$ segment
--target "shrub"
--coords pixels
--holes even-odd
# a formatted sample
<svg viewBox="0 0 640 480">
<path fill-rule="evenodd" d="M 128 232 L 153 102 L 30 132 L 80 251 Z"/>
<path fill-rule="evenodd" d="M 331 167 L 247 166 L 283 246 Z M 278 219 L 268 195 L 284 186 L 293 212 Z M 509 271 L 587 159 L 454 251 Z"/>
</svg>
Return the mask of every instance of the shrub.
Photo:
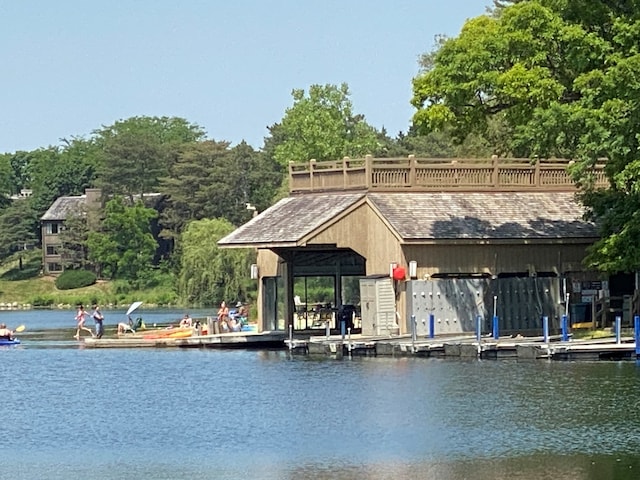
<svg viewBox="0 0 640 480">
<path fill-rule="evenodd" d="M 97 279 L 95 273 L 85 270 L 65 270 L 55 281 L 56 287 L 61 290 L 66 290 L 80 288 L 94 284 Z"/>
<path fill-rule="evenodd" d="M 30 303 L 35 307 L 49 307 L 53 305 L 54 303 L 54 299 L 51 295 L 38 295 L 34 297 L 31 298 L 28 303 Z"/>
</svg>

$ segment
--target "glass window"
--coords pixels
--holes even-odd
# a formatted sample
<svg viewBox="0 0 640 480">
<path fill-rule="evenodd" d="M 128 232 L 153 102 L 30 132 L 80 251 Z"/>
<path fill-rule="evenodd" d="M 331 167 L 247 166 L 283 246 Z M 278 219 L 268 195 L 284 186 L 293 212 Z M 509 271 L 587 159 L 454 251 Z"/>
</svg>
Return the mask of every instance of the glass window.
<svg viewBox="0 0 640 480">
<path fill-rule="evenodd" d="M 59 232 L 59 224 L 57 223 L 47 223 L 46 226 L 45 230 L 47 234 L 58 234 Z"/>
<path fill-rule="evenodd" d="M 47 245 L 46 250 L 46 254 L 49 255 L 57 255 L 59 254 L 58 250 L 59 246 L 55 245 Z"/>
<path fill-rule="evenodd" d="M 62 265 L 61 265 L 57 263 L 48 263 L 48 271 L 51 272 L 60 272 L 63 270 Z"/>
</svg>

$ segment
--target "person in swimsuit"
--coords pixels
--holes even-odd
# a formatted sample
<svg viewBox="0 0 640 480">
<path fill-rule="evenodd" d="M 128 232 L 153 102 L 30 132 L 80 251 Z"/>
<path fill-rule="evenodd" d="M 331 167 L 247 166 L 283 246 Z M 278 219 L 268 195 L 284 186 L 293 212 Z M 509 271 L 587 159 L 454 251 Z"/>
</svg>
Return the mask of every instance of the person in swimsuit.
<svg viewBox="0 0 640 480">
<path fill-rule="evenodd" d="M 76 335 L 74 335 L 75 340 L 80 338 L 80 330 L 84 330 L 90 333 L 94 338 L 95 336 L 92 331 L 88 328 L 84 326 L 86 319 L 87 313 L 84 308 L 83 305 L 79 305 L 77 313 L 75 317 L 77 324 Z"/>
</svg>

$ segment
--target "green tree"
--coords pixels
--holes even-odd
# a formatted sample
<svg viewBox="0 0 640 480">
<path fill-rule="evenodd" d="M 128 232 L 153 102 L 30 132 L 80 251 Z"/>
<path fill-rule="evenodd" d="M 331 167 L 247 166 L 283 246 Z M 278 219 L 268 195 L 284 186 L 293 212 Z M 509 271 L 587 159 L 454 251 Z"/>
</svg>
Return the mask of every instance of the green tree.
<svg viewBox="0 0 640 480">
<path fill-rule="evenodd" d="M 249 281 L 250 264 L 255 260 L 255 254 L 252 250 L 234 249 L 220 249 L 217 245 L 217 241 L 233 231 L 234 225 L 223 219 L 204 219 L 190 222 L 182 235 L 181 243 L 182 247 L 181 266 L 179 280 L 179 290 L 182 300 L 189 304 L 214 305 L 223 300 L 232 301 L 239 299 L 246 300 L 254 296 L 255 290 L 254 282 Z"/>
<path fill-rule="evenodd" d="M 162 179 L 162 189 L 169 197 L 169 205 L 164 209 L 162 223 L 171 233 L 165 235 L 177 237 L 189 221 L 207 218 L 224 218 L 236 225 L 243 223 L 251 218 L 251 212 L 247 210 L 246 204 L 250 203 L 261 209 L 268 207 L 282 179 L 281 166 L 243 142 L 231 149 L 228 142 L 205 141 L 185 145 L 170 169 L 168 176 Z"/>
<path fill-rule="evenodd" d="M 128 196 L 132 200 L 135 195 L 157 191 L 161 177 L 166 177 L 169 169 L 183 145 L 200 140 L 204 137 L 204 131 L 198 126 L 176 117 L 133 117 L 92 132 L 100 151 L 100 166 L 98 172 L 97 186 L 101 187 L 105 195 L 116 194 Z"/>
<path fill-rule="evenodd" d="M 17 192 L 16 187 L 16 183 L 11 163 L 11 155 L 5 154 L 0 156 L 0 208 L 7 206 L 9 202 L 10 195 Z"/>
<path fill-rule="evenodd" d="M 519 2 L 503 2 L 493 16 L 482 16 L 468 21 L 458 37 L 443 41 L 413 83 L 414 125 L 422 132 L 451 127 L 460 139 L 472 132 L 483 135 L 489 131 L 491 119 L 497 119 L 509 136 L 504 150 L 518 156 L 563 157 L 577 160 L 572 172 L 583 191 L 583 200 L 589 209 L 589 217 L 600 224 L 602 239 L 594 245 L 588 258 L 588 264 L 606 272 L 640 270 L 640 246 L 634 237 L 640 230 L 639 200 L 640 158 L 640 118 L 638 107 L 640 96 L 640 48 L 637 41 L 640 36 L 640 6 L 635 2 L 604 2 L 593 0 L 532 0 Z M 606 191 L 594 191 L 592 181 L 592 165 L 602 157 L 608 158 L 606 168 L 612 187 Z"/>
<path fill-rule="evenodd" d="M 87 243 L 89 236 L 89 228 L 86 209 L 84 208 L 78 211 L 70 212 L 65 220 L 65 227 L 59 234 L 59 239 L 61 243 L 59 252 L 62 259 L 62 265 L 67 269 L 86 269 L 90 263 L 88 259 L 88 247 Z"/>
<path fill-rule="evenodd" d="M 116 197 L 106 203 L 101 230 L 89 232 L 87 242 L 89 253 L 89 259 L 97 265 L 99 273 L 103 276 L 109 278 L 126 280 L 135 285 L 138 279 L 152 268 L 154 258 L 158 245 L 151 231 L 151 221 L 157 217 L 157 212 L 144 206 L 140 199 L 132 206 L 121 197 Z"/>
<path fill-rule="evenodd" d="M 311 159 L 321 160 L 337 160 L 345 156 L 358 157 L 375 152 L 378 146 L 376 130 L 365 121 L 364 116 L 354 113 L 347 83 L 340 86 L 330 85 L 312 85 L 309 89 L 308 96 L 303 89 L 292 90 L 293 106 L 287 109 L 281 122 L 268 128 L 276 144 L 267 146 L 273 153 L 273 158 L 286 168 L 289 162 L 305 162 Z"/>
<path fill-rule="evenodd" d="M 84 193 L 85 188 L 90 187 L 94 179 L 95 165 L 83 153 L 82 149 L 58 147 L 51 147 L 47 149 L 30 152 L 27 169 L 33 194 L 31 199 L 33 207 L 40 217 L 59 196 L 80 195 Z"/>
<path fill-rule="evenodd" d="M 4 258 L 16 251 L 24 249 L 37 243 L 37 237 L 34 226 L 38 224 L 36 213 L 32 208 L 28 199 L 19 199 L 13 201 L 4 209 L 0 213 L 0 258 Z"/>
</svg>

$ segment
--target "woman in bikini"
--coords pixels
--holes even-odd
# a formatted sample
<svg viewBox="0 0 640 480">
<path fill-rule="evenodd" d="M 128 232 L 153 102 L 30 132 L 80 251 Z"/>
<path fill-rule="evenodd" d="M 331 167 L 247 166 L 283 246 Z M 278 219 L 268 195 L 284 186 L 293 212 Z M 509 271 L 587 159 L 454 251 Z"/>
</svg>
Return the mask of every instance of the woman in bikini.
<svg viewBox="0 0 640 480">
<path fill-rule="evenodd" d="M 90 333 L 93 337 L 95 336 L 92 331 L 88 328 L 84 326 L 86 319 L 87 313 L 84 309 L 83 305 L 79 305 L 75 319 L 77 322 L 77 326 L 76 335 L 74 336 L 75 340 L 80 338 L 80 330 L 84 330 Z"/>
</svg>

